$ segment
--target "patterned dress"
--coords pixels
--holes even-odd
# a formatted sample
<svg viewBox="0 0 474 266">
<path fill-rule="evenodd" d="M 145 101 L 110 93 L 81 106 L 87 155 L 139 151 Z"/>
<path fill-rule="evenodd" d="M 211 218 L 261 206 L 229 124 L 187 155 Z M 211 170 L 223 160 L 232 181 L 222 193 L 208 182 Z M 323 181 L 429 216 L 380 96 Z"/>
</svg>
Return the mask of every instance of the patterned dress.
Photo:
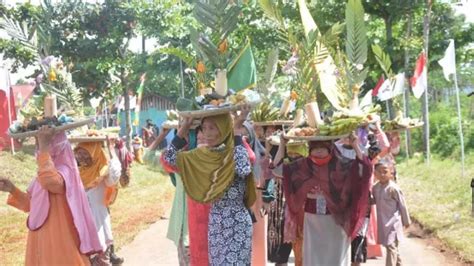
<svg viewBox="0 0 474 266">
<path fill-rule="evenodd" d="M 246 148 L 242 145 L 242 141 L 240 137 L 236 137 L 234 152 L 235 170 L 235 178 L 233 183 L 220 199 L 212 203 L 211 210 L 209 216 L 208 243 L 209 245 L 209 261 L 210 265 L 251 265 L 252 221 L 249 213 L 244 204 L 244 198 L 246 187 L 246 176 L 250 174 L 251 170 L 251 166 L 248 154 Z M 172 143 L 165 152 L 164 160 L 171 165 L 176 165 L 176 161 L 178 150 L 185 146 L 185 141 L 176 136 Z"/>
</svg>

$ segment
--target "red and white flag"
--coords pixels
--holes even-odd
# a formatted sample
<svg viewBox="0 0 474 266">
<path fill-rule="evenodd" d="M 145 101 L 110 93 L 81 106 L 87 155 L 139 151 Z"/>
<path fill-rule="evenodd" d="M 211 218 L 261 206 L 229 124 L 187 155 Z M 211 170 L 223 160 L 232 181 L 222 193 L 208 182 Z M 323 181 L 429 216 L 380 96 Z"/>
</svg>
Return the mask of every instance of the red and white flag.
<svg viewBox="0 0 474 266">
<path fill-rule="evenodd" d="M 426 53 L 422 52 L 416 62 L 416 66 L 415 68 L 414 75 L 410 80 L 411 85 L 414 95 L 417 99 L 420 98 L 427 88 L 427 62 Z"/>
<path fill-rule="evenodd" d="M 373 89 L 372 92 L 372 96 L 374 96 L 374 97 L 378 95 L 380 87 L 381 87 L 385 80 L 383 74 L 379 79 L 377 83 Z"/>
</svg>

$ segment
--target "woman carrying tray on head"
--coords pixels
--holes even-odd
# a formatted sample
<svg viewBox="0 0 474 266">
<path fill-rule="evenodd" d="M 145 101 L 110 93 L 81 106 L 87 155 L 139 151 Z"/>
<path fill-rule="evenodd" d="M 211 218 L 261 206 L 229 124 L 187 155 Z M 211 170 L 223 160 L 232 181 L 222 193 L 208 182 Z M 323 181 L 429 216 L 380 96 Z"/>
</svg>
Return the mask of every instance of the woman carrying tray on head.
<svg viewBox="0 0 474 266">
<path fill-rule="evenodd" d="M 275 177 L 279 179 L 279 183 L 281 183 L 283 164 L 288 164 L 297 160 L 308 157 L 308 148 L 306 142 L 287 142 L 280 134 L 280 139 L 279 148 L 271 167 L 273 170 L 272 172 Z M 298 219 L 298 227 L 296 230 L 296 239 L 291 242 L 291 249 L 293 249 L 295 258 L 295 266 L 303 266 L 303 220 L 304 216 L 300 215 L 297 219 Z M 281 227 L 280 234 L 279 238 L 280 238 L 281 243 L 284 243 L 284 235 L 285 213 L 288 207 L 286 201 L 281 208 L 282 209 L 280 221 Z M 281 193 L 283 198 L 283 188 L 280 193 Z"/>
<path fill-rule="evenodd" d="M 90 265 L 88 255 L 100 252 L 101 248 L 90 209 L 80 178 L 72 149 L 64 132 L 55 132 L 54 128 L 43 126 L 38 130 L 36 157 L 38 165 L 38 175 L 31 183 L 26 193 L 21 191 L 6 178 L 0 177 L 0 191 L 9 192 L 8 204 L 30 214 L 26 223 L 29 228 L 25 259 L 25 265 Z"/>
<path fill-rule="evenodd" d="M 343 157 L 330 141 L 309 141 L 309 156 L 283 166 L 283 180 L 285 197 L 288 207 L 285 224 L 285 241 L 294 241 L 296 237 L 296 230 L 298 226 L 298 217 L 304 213 L 303 260 L 304 265 L 350 265 L 348 253 L 352 238 L 356 236 L 365 218 L 368 202 L 369 183 L 372 172 L 372 166 L 370 161 L 362 152 L 359 146 L 358 139 L 353 133 L 350 138 L 350 143 L 356 154 L 356 159 L 352 160 Z"/>
<path fill-rule="evenodd" d="M 111 264 L 115 265 L 119 265 L 123 263 L 123 259 L 118 257 L 114 251 L 111 221 L 108 207 L 115 199 L 117 191 L 117 186 L 121 173 L 121 164 L 114 152 L 114 145 L 107 137 L 107 142 L 110 159 L 108 159 L 105 152 L 102 147 L 102 142 L 82 142 L 78 144 L 74 150 L 79 167 L 80 176 L 85 189 L 91 210 L 94 217 L 97 232 L 103 252 L 91 259 L 93 265 Z"/>
<path fill-rule="evenodd" d="M 249 156 L 246 149 L 242 144 L 242 124 L 245 120 L 250 110 L 250 106 L 243 106 L 240 115 L 236 117 L 233 125 L 230 113 L 206 117 L 202 121 L 202 130 L 207 146 L 188 151 L 178 151 L 188 143 L 184 138 L 192 124 L 192 118 L 186 118 L 177 135 L 164 154 L 164 160 L 171 165 L 175 165 L 181 177 L 187 194 L 197 202 L 208 202 L 212 203 L 209 218 L 208 240 L 209 248 L 209 265 L 251 265 L 252 223 L 248 208 L 255 202 L 255 191 Z"/>
</svg>

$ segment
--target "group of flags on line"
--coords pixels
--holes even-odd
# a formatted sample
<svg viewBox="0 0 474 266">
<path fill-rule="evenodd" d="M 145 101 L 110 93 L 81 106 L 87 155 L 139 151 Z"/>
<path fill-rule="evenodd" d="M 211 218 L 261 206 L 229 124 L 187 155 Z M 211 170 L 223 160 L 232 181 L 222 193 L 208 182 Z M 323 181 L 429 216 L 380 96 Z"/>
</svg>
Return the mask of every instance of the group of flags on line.
<svg viewBox="0 0 474 266">
<path fill-rule="evenodd" d="M 385 101 L 403 93 L 405 86 L 405 73 L 403 72 L 393 77 L 386 79 L 382 76 L 372 91 L 372 96 L 376 96 L 381 101 Z M 427 71 L 427 57 L 425 52 L 423 51 L 419 56 L 416 63 L 413 77 L 410 80 L 410 84 L 414 95 L 418 100 L 427 89 L 428 85 L 427 78 L 428 78 Z M 448 47 L 443 58 L 438 61 L 442 68 L 446 80 L 450 81 L 449 76 L 456 73 L 455 52 L 454 40 L 451 39 Z"/>
</svg>

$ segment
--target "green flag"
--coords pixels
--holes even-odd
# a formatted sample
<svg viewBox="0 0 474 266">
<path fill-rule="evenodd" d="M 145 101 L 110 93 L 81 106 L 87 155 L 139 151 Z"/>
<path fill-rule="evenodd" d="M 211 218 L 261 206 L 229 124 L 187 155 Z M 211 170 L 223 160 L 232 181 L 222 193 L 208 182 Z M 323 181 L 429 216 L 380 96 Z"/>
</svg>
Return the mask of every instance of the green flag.
<svg viewBox="0 0 474 266">
<path fill-rule="evenodd" d="M 254 88 L 256 86 L 257 78 L 257 74 L 256 67 L 253 54 L 251 48 L 249 41 L 227 68 L 228 88 L 233 90 L 236 92 L 246 89 Z"/>
</svg>

